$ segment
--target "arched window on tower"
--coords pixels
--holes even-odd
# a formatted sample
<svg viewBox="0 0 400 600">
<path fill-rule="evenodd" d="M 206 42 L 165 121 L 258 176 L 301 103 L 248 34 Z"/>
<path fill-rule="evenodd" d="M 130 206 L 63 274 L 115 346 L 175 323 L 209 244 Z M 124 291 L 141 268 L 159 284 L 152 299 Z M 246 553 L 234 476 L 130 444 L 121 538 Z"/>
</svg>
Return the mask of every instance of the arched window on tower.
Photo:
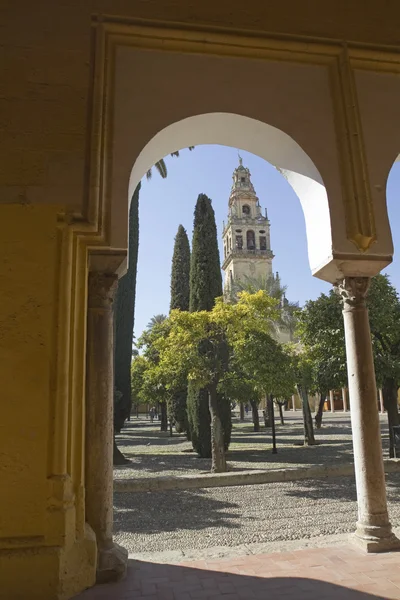
<svg viewBox="0 0 400 600">
<path fill-rule="evenodd" d="M 248 216 L 250 216 L 251 210 L 249 205 L 243 205 L 242 210 L 243 215 Z"/>
<path fill-rule="evenodd" d="M 246 235 L 247 245 L 247 249 L 250 250 L 255 250 L 255 234 L 253 230 L 248 230 Z"/>
<path fill-rule="evenodd" d="M 266 236 L 260 236 L 259 238 L 260 250 L 265 251 L 267 250 L 267 247 Z"/>
<path fill-rule="evenodd" d="M 243 246 L 243 236 L 241 235 L 236 235 L 236 249 L 241 250 L 242 250 Z"/>
</svg>

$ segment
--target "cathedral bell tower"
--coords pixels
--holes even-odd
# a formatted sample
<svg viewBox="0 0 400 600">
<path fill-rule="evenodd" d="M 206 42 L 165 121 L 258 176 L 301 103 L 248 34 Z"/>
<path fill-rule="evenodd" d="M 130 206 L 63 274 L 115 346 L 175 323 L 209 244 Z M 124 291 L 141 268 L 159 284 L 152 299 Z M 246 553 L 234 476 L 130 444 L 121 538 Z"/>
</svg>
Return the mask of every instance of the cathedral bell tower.
<svg viewBox="0 0 400 600">
<path fill-rule="evenodd" d="M 225 274 L 224 281 L 224 292 L 226 293 L 231 286 L 232 282 L 248 277 L 258 279 L 267 279 L 272 276 L 272 264 L 273 254 L 270 247 L 270 223 L 265 209 L 265 216 L 262 215 L 260 203 L 250 178 L 251 175 L 249 169 L 243 166 L 241 157 L 239 157 L 239 165 L 233 173 L 233 182 L 229 199 L 229 210 L 227 223 L 223 228 L 224 258 L 222 268 Z"/>
</svg>

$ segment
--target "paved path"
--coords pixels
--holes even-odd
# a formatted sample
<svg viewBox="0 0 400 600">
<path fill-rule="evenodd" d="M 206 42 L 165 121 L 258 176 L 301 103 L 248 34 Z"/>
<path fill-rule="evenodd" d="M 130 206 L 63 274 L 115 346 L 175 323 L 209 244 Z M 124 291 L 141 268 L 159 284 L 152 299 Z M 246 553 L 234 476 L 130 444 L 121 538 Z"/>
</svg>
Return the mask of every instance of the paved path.
<svg viewBox="0 0 400 600">
<path fill-rule="evenodd" d="M 98 586 L 78 596 L 79 600 L 297 600 L 349 600 L 400 599 L 400 552 L 381 555 L 367 555 L 350 545 L 337 546 L 280 553 L 236 557 L 217 561 L 200 561 L 175 564 L 159 564 L 136 561 L 130 561 L 128 577 L 118 584 Z"/>
</svg>

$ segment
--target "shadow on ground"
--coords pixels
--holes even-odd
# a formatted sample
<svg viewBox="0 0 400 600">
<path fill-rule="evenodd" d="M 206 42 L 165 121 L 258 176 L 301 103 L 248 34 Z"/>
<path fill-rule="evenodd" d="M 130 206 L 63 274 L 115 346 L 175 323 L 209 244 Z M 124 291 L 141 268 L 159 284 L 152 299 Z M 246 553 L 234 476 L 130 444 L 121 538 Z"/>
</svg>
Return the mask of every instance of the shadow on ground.
<svg viewBox="0 0 400 600">
<path fill-rule="evenodd" d="M 203 489 L 197 490 L 172 490 L 167 493 L 151 492 L 144 492 L 132 494 L 120 493 L 114 493 L 114 534 L 134 531 L 136 536 L 141 533 L 151 534 L 163 532 L 171 532 L 177 530 L 202 530 L 208 528 L 218 527 L 237 528 L 237 512 L 238 504 L 212 498 Z M 151 502 L 146 502 L 149 493 L 152 494 Z M 159 498 L 159 502 L 155 502 L 154 498 Z"/>
<path fill-rule="evenodd" d="M 286 600 L 384 600 L 388 597 L 348 588 L 338 582 L 334 583 L 298 576 L 287 576 L 267 577 L 195 568 L 179 565 L 169 565 L 129 560 L 128 578 L 118 583 L 94 587 L 79 595 L 76 600 L 133 600 L 139 597 L 153 600 L 188 599 L 239 600 L 264 600 L 282 598 Z M 223 571 L 223 565 L 218 568 Z M 378 586 L 372 586 L 373 590 Z"/>
</svg>

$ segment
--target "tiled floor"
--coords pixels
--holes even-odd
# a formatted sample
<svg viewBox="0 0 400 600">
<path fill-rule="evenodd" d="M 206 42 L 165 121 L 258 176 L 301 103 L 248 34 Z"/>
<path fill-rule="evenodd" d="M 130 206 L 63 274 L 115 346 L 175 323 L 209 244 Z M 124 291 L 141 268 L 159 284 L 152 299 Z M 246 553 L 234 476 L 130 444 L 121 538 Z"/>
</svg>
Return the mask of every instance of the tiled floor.
<svg viewBox="0 0 400 600">
<path fill-rule="evenodd" d="M 98 586 L 79 595 L 78 600 L 268 600 L 319 600 L 330 599 L 366 600 L 375 598 L 400 599 L 400 552 L 377 555 L 366 555 L 353 546 L 345 545 L 270 554 L 240 556 L 227 559 L 174 564 L 160 564 L 130 560 L 127 579 L 117 584 Z"/>
</svg>

